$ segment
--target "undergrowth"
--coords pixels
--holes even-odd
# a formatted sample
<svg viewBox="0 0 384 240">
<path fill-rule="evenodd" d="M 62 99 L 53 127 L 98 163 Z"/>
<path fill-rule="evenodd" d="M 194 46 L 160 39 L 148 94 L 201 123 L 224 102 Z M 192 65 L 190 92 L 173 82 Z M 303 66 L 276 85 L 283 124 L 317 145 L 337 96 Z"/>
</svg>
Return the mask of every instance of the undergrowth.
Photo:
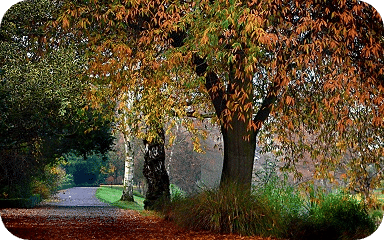
<svg viewBox="0 0 384 240">
<path fill-rule="evenodd" d="M 375 220 L 368 212 L 366 207 L 348 194 L 341 191 L 327 194 L 320 190 L 313 187 L 305 194 L 289 184 L 286 178 L 282 178 L 272 174 L 264 184 L 259 184 L 251 191 L 240 187 L 235 184 L 229 184 L 225 187 L 214 189 L 207 189 L 193 196 L 188 197 L 180 195 L 172 199 L 171 203 L 163 209 L 163 215 L 181 226 L 193 229 L 200 229 L 223 233 L 237 233 L 243 235 L 269 236 L 293 239 L 356 239 L 365 237 L 373 233 L 376 228 Z"/>
<path fill-rule="evenodd" d="M 172 202 L 170 206 L 166 207 L 164 211 L 167 218 L 174 221 L 181 226 L 196 229 L 201 229 L 224 233 L 239 233 L 245 235 L 261 235 L 265 236 L 274 235 L 278 235 L 279 228 L 275 219 L 278 219 L 279 212 L 270 207 L 266 199 L 262 199 L 257 197 L 250 191 L 245 190 L 234 185 L 231 185 L 226 188 L 211 190 L 207 190 L 199 194 L 192 197 L 183 198 L 179 198 Z"/>
</svg>

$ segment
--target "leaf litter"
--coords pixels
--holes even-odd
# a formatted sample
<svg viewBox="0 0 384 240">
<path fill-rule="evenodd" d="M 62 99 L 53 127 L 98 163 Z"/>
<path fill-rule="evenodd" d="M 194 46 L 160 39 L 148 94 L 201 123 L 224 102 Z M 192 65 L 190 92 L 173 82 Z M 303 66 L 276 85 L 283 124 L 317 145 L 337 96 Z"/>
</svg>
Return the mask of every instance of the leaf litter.
<svg viewBox="0 0 384 240">
<path fill-rule="evenodd" d="M 220 234 L 207 231 L 193 231 L 181 228 L 171 222 L 159 217 L 142 215 L 136 211 L 130 210 L 125 210 L 112 207 L 53 207 L 42 206 L 32 209 L 1 209 L 0 212 L 2 220 L 7 229 L 14 235 L 23 239 L 94 239 L 198 239 L 242 239 L 271 240 L 275 238 L 264 238 L 256 236 L 243 236 L 232 234 Z"/>
</svg>

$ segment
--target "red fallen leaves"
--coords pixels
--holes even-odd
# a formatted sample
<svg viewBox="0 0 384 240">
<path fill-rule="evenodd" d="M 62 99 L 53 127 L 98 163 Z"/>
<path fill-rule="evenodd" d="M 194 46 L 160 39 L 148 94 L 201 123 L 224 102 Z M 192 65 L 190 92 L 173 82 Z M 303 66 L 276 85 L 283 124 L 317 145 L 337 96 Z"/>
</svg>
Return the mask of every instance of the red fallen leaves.
<svg viewBox="0 0 384 240">
<path fill-rule="evenodd" d="M 51 208 L 44 207 L 32 209 L 4 209 L 0 210 L 2 220 L 9 231 L 18 237 L 25 239 L 125 239 L 244 239 L 267 240 L 272 240 L 272 238 L 252 237 L 247 237 L 231 234 L 217 234 L 206 231 L 192 231 L 181 228 L 170 222 L 158 217 L 149 216 L 143 216 L 132 210 L 123 210 L 115 208 L 103 208 L 99 207 L 88 208 L 84 207 L 68 208 Z"/>
</svg>

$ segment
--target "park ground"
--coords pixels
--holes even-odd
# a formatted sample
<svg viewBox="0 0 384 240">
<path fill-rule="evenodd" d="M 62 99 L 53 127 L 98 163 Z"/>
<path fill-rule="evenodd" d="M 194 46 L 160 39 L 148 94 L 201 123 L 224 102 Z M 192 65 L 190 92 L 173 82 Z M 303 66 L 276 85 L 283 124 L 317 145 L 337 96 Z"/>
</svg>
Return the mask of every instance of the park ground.
<svg viewBox="0 0 384 240">
<path fill-rule="evenodd" d="M 14 235 L 23 239 L 133 239 L 245 239 L 270 240 L 274 238 L 264 238 L 255 236 L 249 237 L 231 234 L 224 235 L 205 231 L 192 231 L 181 228 L 153 213 L 142 210 L 142 199 L 139 197 L 135 199 L 137 204 L 123 206 L 118 200 L 118 188 L 101 187 L 103 191 L 96 193 L 96 188 L 73 188 L 60 191 L 52 200 L 45 202 L 34 208 L 30 209 L 23 209 L 17 208 L 0 210 L 2 220 L 7 229 Z M 98 194 L 98 198 L 94 197 Z"/>
</svg>

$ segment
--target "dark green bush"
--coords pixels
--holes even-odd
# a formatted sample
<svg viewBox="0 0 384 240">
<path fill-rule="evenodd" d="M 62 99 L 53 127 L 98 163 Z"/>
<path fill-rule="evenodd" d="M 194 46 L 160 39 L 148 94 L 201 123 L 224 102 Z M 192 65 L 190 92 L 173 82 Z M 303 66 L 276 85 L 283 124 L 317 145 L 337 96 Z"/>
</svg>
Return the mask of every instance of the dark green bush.
<svg viewBox="0 0 384 240">
<path fill-rule="evenodd" d="M 381 223 L 383 219 L 383 210 L 375 209 L 376 210 L 372 210 L 370 214 L 371 218 L 375 221 L 376 226 L 379 226 Z"/>
<path fill-rule="evenodd" d="M 137 190 L 133 190 L 133 195 L 138 197 L 145 198 L 145 196 L 138 191 Z"/>
<path fill-rule="evenodd" d="M 39 194 L 35 194 L 33 195 L 32 195 L 28 198 L 22 198 L 4 199 L 0 199 L 0 208 L 32 208 L 34 207 L 41 202 L 42 199 L 40 195 Z"/>
</svg>

